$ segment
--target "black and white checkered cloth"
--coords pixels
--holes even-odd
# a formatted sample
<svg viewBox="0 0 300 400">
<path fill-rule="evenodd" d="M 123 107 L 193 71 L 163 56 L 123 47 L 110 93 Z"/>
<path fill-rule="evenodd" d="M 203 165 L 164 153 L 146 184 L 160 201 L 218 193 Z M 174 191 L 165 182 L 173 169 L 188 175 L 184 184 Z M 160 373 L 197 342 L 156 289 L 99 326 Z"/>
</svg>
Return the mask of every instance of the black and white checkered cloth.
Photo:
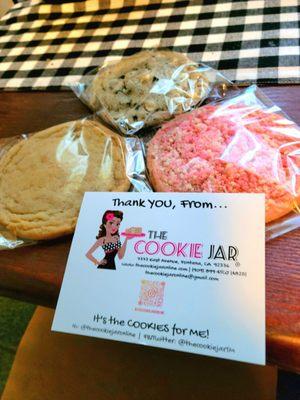
<svg viewBox="0 0 300 400">
<path fill-rule="evenodd" d="M 246 1 L 190 0 L 129 0 L 66 2 L 55 4 L 38 0 L 17 3 L 0 21 L 0 58 L 0 88 L 9 89 L 60 89 L 97 66 L 109 61 L 118 59 L 124 55 L 129 55 L 141 49 L 163 47 L 168 47 L 178 51 L 187 52 L 195 61 L 201 61 L 222 71 L 228 78 L 241 83 L 300 83 L 299 0 L 250 0 Z"/>
</svg>

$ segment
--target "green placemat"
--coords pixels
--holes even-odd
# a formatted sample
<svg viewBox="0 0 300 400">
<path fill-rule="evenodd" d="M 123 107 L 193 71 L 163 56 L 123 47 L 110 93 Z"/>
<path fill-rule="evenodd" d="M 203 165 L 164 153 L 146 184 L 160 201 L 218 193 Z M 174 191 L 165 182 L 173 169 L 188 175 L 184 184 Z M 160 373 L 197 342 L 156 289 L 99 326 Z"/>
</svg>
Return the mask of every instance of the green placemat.
<svg viewBox="0 0 300 400">
<path fill-rule="evenodd" d="M 35 305 L 30 304 L 2 297 L 0 297 L 0 395 L 3 390 L 19 343 L 30 319 L 35 309 Z"/>
</svg>

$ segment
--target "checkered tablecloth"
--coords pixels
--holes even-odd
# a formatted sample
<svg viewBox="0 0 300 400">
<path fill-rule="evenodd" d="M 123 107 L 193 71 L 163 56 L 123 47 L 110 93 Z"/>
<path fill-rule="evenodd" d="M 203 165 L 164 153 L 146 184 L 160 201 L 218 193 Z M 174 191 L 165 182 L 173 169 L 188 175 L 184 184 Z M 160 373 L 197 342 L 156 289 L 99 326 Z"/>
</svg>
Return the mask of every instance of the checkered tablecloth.
<svg viewBox="0 0 300 400">
<path fill-rule="evenodd" d="M 168 47 L 178 51 L 187 52 L 195 61 L 201 61 L 222 71 L 228 78 L 241 83 L 300 83 L 299 40 L 299 0 L 250 0 L 246 1 L 190 0 L 183 1 L 165 0 L 130 0 L 66 2 L 55 4 L 38 0 L 17 3 L 0 21 L 0 58 L 0 87 L 6 89 L 64 89 L 69 82 L 76 80 L 95 67 L 107 61 L 118 59 L 124 55 L 129 55 L 141 49 L 163 47 Z"/>
</svg>

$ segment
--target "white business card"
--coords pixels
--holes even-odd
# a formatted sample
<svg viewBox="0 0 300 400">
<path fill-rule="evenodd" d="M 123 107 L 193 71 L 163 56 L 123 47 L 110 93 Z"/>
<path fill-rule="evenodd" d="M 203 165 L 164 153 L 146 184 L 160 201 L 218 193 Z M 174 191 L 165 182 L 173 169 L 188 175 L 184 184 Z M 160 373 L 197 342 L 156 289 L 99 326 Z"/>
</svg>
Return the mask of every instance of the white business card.
<svg viewBox="0 0 300 400">
<path fill-rule="evenodd" d="M 85 193 L 71 248 L 53 323 L 52 330 L 140 344 L 265 365 L 265 211 L 264 194 L 154 193 L 100 193 Z"/>
</svg>

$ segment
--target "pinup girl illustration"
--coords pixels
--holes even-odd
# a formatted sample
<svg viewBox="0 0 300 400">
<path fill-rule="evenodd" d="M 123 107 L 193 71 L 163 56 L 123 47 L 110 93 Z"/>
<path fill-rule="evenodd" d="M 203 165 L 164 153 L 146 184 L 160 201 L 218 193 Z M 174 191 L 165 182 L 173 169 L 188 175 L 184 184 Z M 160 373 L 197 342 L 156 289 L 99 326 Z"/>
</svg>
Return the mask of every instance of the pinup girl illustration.
<svg viewBox="0 0 300 400">
<path fill-rule="evenodd" d="M 103 269 L 107 269 L 116 270 L 115 259 L 117 253 L 119 260 L 123 258 L 126 252 L 127 242 L 130 237 L 126 237 L 123 244 L 121 244 L 119 233 L 120 224 L 123 218 L 123 214 L 121 211 L 117 211 L 107 210 L 104 214 L 102 218 L 102 223 L 100 226 L 99 232 L 96 237 L 96 241 L 86 254 L 86 257 L 95 264 L 98 268 Z M 101 246 L 105 253 L 105 255 L 103 259 L 99 261 L 92 254 Z"/>
</svg>

